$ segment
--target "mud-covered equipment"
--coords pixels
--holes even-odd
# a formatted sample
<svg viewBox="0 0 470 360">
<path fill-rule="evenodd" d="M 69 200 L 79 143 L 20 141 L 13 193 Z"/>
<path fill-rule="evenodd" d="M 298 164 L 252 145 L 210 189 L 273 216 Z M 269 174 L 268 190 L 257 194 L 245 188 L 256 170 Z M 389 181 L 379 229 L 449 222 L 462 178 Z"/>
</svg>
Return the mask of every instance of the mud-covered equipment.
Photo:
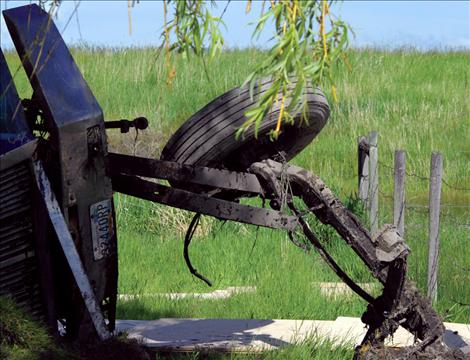
<svg viewBox="0 0 470 360">
<path fill-rule="evenodd" d="M 329 107 L 321 90 L 308 87 L 305 94 L 308 106 L 305 120 L 298 113 L 296 123 L 285 127 L 275 143 L 268 136 L 279 115 L 276 105 L 262 124 L 257 137 L 248 131 L 240 141 L 235 138 L 236 131 L 245 120 L 244 113 L 270 85 L 270 80 L 263 81 L 255 88 L 253 100 L 247 88 L 237 88 L 223 94 L 191 117 L 172 137 L 164 149 L 160 160 L 107 152 L 106 129 L 119 128 L 124 134 L 131 128 L 143 130 L 149 125 L 145 118 L 105 122 L 101 108 L 87 85 L 52 20 L 36 4 L 3 11 L 5 21 L 34 91 L 31 99 L 20 100 L 2 52 L 0 59 L 1 81 L 0 154 L 0 295 L 8 295 L 33 315 L 46 321 L 52 332 L 60 332 L 73 339 L 88 340 L 95 335 L 106 340 L 114 328 L 117 291 L 117 236 L 113 200 L 115 191 L 197 213 L 188 231 L 185 243 L 185 258 L 192 273 L 207 281 L 191 266 L 187 250 L 199 214 L 288 231 L 295 244 L 294 233 L 301 232 L 338 276 L 369 304 L 362 318 L 369 328 L 363 343 L 356 351 L 356 357 L 368 358 L 389 351 L 383 347 L 384 340 L 401 325 L 422 341 L 415 346 L 401 350 L 399 356 L 411 357 L 423 354 L 459 358 L 460 354 L 445 347 L 442 342 L 444 328 L 441 320 L 429 303 L 406 278 L 406 267 L 409 248 L 393 227 L 387 225 L 374 239 L 356 217 L 344 207 L 318 176 L 304 169 L 288 165 L 288 161 L 308 145 L 322 129 L 329 117 Z M 332 226 L 357 254 L 383 287 L 382 295 L 374 297 L 355 283 L 325 249 L 294 203 L 294 198 L 299 198 L 322 223 Z M 238 199 L 257 196 L 269 201 L 271 209 L 241 204 Z M 148 178 L 168 180 L 171 186 L 162 185 Z"/>
</svg>

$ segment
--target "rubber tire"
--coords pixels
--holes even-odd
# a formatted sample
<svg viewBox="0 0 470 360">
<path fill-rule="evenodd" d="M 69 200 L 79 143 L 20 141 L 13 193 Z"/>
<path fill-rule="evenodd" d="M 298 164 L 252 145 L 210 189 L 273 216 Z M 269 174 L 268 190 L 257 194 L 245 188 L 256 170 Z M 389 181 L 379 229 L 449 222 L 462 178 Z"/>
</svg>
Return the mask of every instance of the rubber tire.
<svg viewBox="0 0 470 360">
<path fill-rule="evenodd" d="M 248 87 L 232 89 L 215 99 L 188 119 L 173 135 L 163 149 L 161 159 L 185 164 L 221 168 L 238 171 L 246 171 L 252 163 L 269 158 L 275 158 L 281 153 L 286 160 L 290 160 L 301 151 L 312 141 L 325 125 L 329 116 L 329 108 L 326 98 L 320 89 L 306 88 L 308 107 L 307 116 L 308 122 L 301 121 L 301 114 L 296 115 L 294 125 L 283 125 L 282 131 L 277 140 L 271 141 L 268 134 L 276 125 L 280 109 L 280 101 L 276 104 L 258 129 L 258 135 L 256 139 L 253 126 L 247 131 L 241 139 L 236 139 L 235 135 L 240 126 L 246 121 L 245 111 L 255 103 L 250 97 Z M 265 80 L 253 91 L 255 100 L 271 86 L 271 80 Z"/>
</svg>

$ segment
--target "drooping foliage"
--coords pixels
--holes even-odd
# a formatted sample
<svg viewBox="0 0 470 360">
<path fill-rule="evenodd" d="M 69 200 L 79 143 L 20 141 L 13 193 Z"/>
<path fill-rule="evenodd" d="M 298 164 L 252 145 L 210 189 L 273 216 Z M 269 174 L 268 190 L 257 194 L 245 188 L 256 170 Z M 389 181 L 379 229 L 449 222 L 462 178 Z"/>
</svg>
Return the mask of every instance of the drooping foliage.
<svg viewBox="0 0 470 360">
<path fill-rule="evenodd" d="M 252 36 L 256 38 L 274 25 L 274 33 L 265 58 L 246 79 L 244 85 L 248 85 L 252 93 L 256 85 L 264 78 L 272 78 L 272 85 L 256 99 L 255 105 L 245 112 L 247 120 L 239 130 L 237 135 L 241 135 L 253 125 L 256 131 L 275 103 L 279 105 L 279 112 L 276 126 L 271 132 L 272 138 L 276 138 L 282 130 L 282 124 L 295 121 L 293 115 L 305 110 L 307 105 L 304 91 L 307 86 L 330 85 L 332 97 L 335 102 L 337 95 L 333 80 L 333 64 L 343 61 L 349 67 L 346 55 L 350 30 L 349 26 L 329 10 L 337 0 L 263 0 L 260 14 L 255 22 Z M 212 0 L 163 0 L 164 23 L 162 36 L 167 68 L 167 83 L 170 87 L 177 70 L 170 53 L 175 50 L 188 60 L 192 55 L 202 59 L 204 63 L 212 61 L 223 50 L 224 40 L 221 27 L 225 27 L 223 15 L 230 12 L 230 0 L 225 2 Z M 41 5 L 49 4 L 51 14 L 62 0 L 38 0 Z M 221 5 L 225 6 L 220 16 L 214 16 L 212 12 Z M 246 13 L 252 11 L 253 0 L 246 0 Z M 128 0 L 129 9 L 139 1 Z"/>
<path fill-rule="evenodd" d="M 267 51 L 267 56 L 245 80 L 252 91 L 262 78 L 273 78 L 272 86 L 258 98 L 254 106 L 246 111 L 247 122 L 239 129 L 239 136 L 251 126 L 257 129 L 275 102 L 281 104 L 277 124 L 270 134 L 275 138 L 281 133 L 283 122 L 292 122 L 294 114 L 304 110 L 307 104 L 303 94 L 308 84 L 316 86 L 323 82 L 330 84 L 333 100 L 337 97 L 332 75 L 333 65 L 341 60 L 347 63 L 346 52 L 348 42 L 349 26 L 331 13 L 330 8 L 335 1 L 307 0 L 263 0 L 261 13 L 255 24 L 252 37 L 258 37 L 268 28 L 267 24 L 273 23 L 275 31 L 271 47 Z M 225 25 L 221 16 L 217 17 L 212 15 L 211 11 L 216 1 L 192 0 L 183 1 L 171 0 L 164 0 L 164 45 L 169 71 L 167 80 L 169 85 L 177 70 L 170 60 L 170 51 L 177 51 L 188 58 L 192 55 L 203 57 L 210 61 L 223 50 L 224 41 L 220 27 Z M 247 0 L 246 13 L 251 12 L 252 0 Z M 222 16 L 230 5 L 228 0 Z"/>
</svg>

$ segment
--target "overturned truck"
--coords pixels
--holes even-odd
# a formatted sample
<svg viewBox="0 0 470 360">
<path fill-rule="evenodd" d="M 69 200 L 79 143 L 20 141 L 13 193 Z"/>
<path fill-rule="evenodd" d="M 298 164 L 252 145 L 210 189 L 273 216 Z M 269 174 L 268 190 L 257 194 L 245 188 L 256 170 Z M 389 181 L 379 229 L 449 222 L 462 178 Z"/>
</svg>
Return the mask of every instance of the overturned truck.
<svg viewBox="0 0 470 360">
<path fill-rule="evenodd" d="M 112 192 L 119 192 L 151 201 L 196 212 L 185 240 L 185 259 L 192 273 L 207 282 L 191 265 L 187 251 L 199 214 L 287 231 L 296 245 L 301 245 L 293 236 L 299 230 L 338 276 L 369 305 L 362 318 L 369 331 L 354 355 L 358 358 L 464 358 L 464 353 L 446 347 L 442 340 L 444 328 L 441 320 L 430 304 L 406 278 L 408 247 L 393 226 L 385 226 L 374 239 L 356 217 L 339 201 L 318 176 L 304 169 L 289 165 L 288 161 L 305 148 L 323 128 L 329 116 L 329 105 L 320 90 L 312 87 L 307 88 L 308 122 L 297 121 L 295 125 L 287 125 L 277 141 L 270 141 L 268 134 L 278 117 L 279 109 L 275 105 L 259 130 L 257 140 L 251 131 L 239 140 L 235 140 L 235 132 L 245 120 L 243 112 L 254 103 L 247 88 L 234 89 L 218 97 L 186 121 L 165 146 L 160 159 L 151 159 L 108 152 L 106 129 L 119 128 L 124 134 L 131 127 L 143 130 L 148 126 L 146 118 L 104 122 L 102 110 L 82 76 L 51 18 L 35 4 L 3 11 L 4 18 L 33 90 L 32 98 L 20 100 L 2 51 L 0 55 L 1 118 L 0 122 L 0 295 L 9 296 L 21 307 L 46 323 L 52 333 L 84 341 L 109 338 L 114 330 L 117 292 L 117 233 Z M 304 212 L 297 208 L 295 198 L 301 200 L 322 223 L 333 227 L 361 259 L 383 286 L 382 294 L 375 298 L 352 280 L 326 250 L 306 221 Z M 385 338 L 393 334 L 401 324 L 417 338 L 415 346 L 398 350 L 383 347 Z M 239 204 L 240 198 L 257 196 L 269 201 L 270 209 Z M 255 99 L 270 87 L 270 80 L 259 82 L 254 92 Z M 170 186 L 163 185 L 151 179 L 168 179 Z"/>
</svg>

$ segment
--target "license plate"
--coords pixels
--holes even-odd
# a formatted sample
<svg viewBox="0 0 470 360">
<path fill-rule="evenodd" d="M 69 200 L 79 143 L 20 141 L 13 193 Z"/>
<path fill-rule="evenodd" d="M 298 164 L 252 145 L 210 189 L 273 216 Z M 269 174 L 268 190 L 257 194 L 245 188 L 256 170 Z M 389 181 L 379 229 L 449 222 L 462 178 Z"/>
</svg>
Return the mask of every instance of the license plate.
<svg viewBox="0 0 470 360">
<path fill-rule="evenodd" d="M 112 203 L 111 198 L 94 204 L 90 206 L 90 217 L 92 237 L 93 244 L 94 260 L 100 260 L 110 255 L 113 250 L 112 247 L 112 239 L 114 234 L 113 213 Z"/>
</svg>

